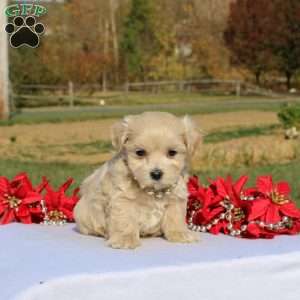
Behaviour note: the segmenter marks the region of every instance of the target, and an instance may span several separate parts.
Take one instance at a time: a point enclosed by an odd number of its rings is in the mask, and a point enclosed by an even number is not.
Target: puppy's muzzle
[[[163,174],[163,171],[157,168],[155,169],[154,169],[150,172],[150,176],[153,180],[158,181],[162,178]]]

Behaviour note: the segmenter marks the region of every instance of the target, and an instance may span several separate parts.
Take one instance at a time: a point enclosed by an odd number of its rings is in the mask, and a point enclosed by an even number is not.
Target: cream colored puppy
[[[185,222],[187,198],[186,182],[188,178],[187,168],[189,160],[200,140],[200,135],[188,116],[180,119],[168,113],[160,112],[146,112],[139,115],[128,116],[114,126],[112,132],[112,142],[117,151],[113,158],[98,169],[83,182],[81,188],[81,198],[75,208],[74,213],[78,228],[81,233],[86,234],[102,236],[108,239],[108,244],[114,248],[135,248],[140,245],[140,237],[147,236],[158,236],[163,235],[168,241],[184,243],[197,241],[194,233],[188,230]]]

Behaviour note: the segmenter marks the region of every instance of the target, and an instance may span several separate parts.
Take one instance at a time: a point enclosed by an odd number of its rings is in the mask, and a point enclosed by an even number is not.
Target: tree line
[[[259,85],[261,75],[267,72],[276,71],[286,77],[287,87],[291,88],[291,79],[296,75],[300,68],[300,0],[240,0],[231,4],[227,27],[224,33],[226,44],[232,53],[232,62],[237,65],[241,65],[247,68],[255,75],[256,81]]]
[[[205,78],[220,78],[225,79],[234,78],[255,80],[259,85],[263,76],[286,76],[287,88],[291,88],[291,79],[296,78],[300,65],[300,0],[188,0],[91,0],[87,1],[69,0],[62,3],[48,3],[48,16],[43,19],[47,31],[41,40],[41,45],[36,49],[23,48],[10,49],[10,79],[14,84],[39,83],[59,84],[71,81],[82,84],[87,83],[100,83],[104,90],[118,86],[130,81],[163,80]]]

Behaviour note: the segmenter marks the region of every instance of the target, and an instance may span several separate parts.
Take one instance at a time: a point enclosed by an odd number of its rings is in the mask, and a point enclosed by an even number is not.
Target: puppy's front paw
[[[110,247],[117,249],[134,249],[141,245],[139,238],[137,238],[133,235],[125,235],[127,236],[123,236],[111,237],[107,242]]]
[[[170,231],[172,232],[168,232],[165,236],[168,241],[178,243],[187,243],[198,242],[199,240],[198,236],[194,233],[189,231]]]

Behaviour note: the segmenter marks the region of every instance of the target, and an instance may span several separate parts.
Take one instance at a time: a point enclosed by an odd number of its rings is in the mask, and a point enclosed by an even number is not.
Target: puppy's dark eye
[[[169,157],[173,157],[177,155],[177,151],[175,150],[171,149],[168,151],[168,155]]]
[[[137,149],[135,153],[136,153],[136,155],[140,157],[144,157],[146,155],[146,151],[143,149]]]

